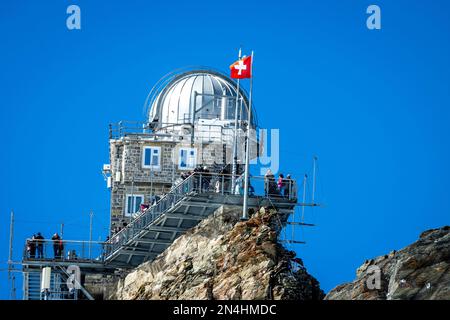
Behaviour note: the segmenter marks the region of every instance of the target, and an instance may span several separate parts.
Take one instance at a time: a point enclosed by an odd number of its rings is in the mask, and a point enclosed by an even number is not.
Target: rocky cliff
[[[180,237],[158,257],[153,261],[142,264],[118,283],[116,292],[111,299],[268,299],[313,300],[323,299],[324,295],[317,280],[307,273],[301,260],[295,257],[295,253],[287,250],[277,242],[280,229],[279,217],[275,211],[262,208],[247,221],[239,221],[241,208],[222,208]]]
[[[393,251],[388,254],[367,261],[357,269],[355,281],[336,287],[327,294],[326,299],[333,300],[378,300],[435,299],[450,299],[450,226],[437,229],[429,230],[422,233],[418,241],[397,252]]]

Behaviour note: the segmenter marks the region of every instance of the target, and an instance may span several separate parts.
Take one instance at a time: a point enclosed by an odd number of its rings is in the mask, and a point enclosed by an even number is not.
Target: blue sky
[[[326,206],[307,213],[308,220],[319,225],[301,235],[309,243],[296,249],[309,270],[327,291],[336,285],[354,278],[356,268],[367,259],[402,247],[416,240],[421,231],[449,224],[450,201],[447,193],[450,188],[450,93],[449,2],[444,0],[420,1],[343,0],[339,1],[195,1],[0,1],[0,131],[3,142],[0,163],[0,209],[1,215],[0,262],[7,261],[10,209],[16,212],[15,259],[19,261],[24,238],[39,230],[49,237],[65,221],[65,239],[88,239],[89,209],[94,211],[94,239],[106,237],[108,222],[108,192],[100,172],[102,164],[108,162],[108,123],[123,120],[144,120],[142,105],[150,89],[165,73],[177,68],[192,65],[205,65],[224,70],[234,61],[239,45],[246,52],[255,49],[254,98],[260,124],[263,128],[280,128],[281,152],[281,171],[300,177],[311,168],[312,154],[319,156],[318,197]],[[372,32],[366,28],[366,8],[371,4],[380,5],[382,12],[382,30]],[[72,3],[81,7],[82,30],[70,31],[66,28],[66,9]],[[0,272],[0,298],[8,298],[6,272]]]

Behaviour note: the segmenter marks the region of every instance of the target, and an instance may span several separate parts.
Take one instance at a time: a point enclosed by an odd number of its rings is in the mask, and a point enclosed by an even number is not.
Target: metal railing
[[[106,251],[104,255],[107,257],[126,244],[129,240],[135,238],[140,232],[145,232],[145,228],[160,217],[171,208],[173,207],[188,194],[214,193],[224,195],[243,195],[243,175],[236,176],[236,181],[234,190],[232,190],[232,175],[228,174],[223,174],[199,172],[195,172],[175,186],[157,202],[144,211],[137,213],[134,219],[124,228],[112,236],[105,246]],[[284,184],[285,188],[278,190],[275,179],[270,179],[263,177],[255,177],[251,176],[249,186],[249,196],[254,196],[258,195],[271,198],[284,198],[288,201],[297,201],[297,195],[296,180],[286,180]]]
[[[23,250],[23,259],[29,261],[46,261],[50,260],[59,261],[76,261],[80,262],[87,261],[94,261],[103,262],[104,260],[105,242],[93,241],[60,240],[42,239],[30,238],[26,240]]]
[[[147,122],[139,121],[127,121],[123,120],[116,123],[109,124],[109,139],[119,139],[126,136],[135,136],[139,135],[152,136],[163,138],[174,139],[173,135],[164,132],[168,129],[180,125],[179,123],[164,123],[163,127],[156,133],[152,130]],[[219,135],[223,141],[223,136],[228,138],[233,136],[226,128],[219,124],[211,124],[207,123],[205,124],[198,124],[199,128],[195,128],[195,135],[197,140],[199,137],[209,137],[210,140],[217,139],[217,135]],[[189,121],[184,124],[191,124],[191,122]]]
[[[120,121],[116,123],[109,124],[109,139],[115,139],[120,138],[127,135],[134,134],[151,134],[151,131],[148,125],[148,123],[140,121]]]
[[[47,261],[92,262],[105,262],[108,257],[125,245],[130,240],[136,237],[152,223],[176,205],[189,194],[213,194],[243,196],[244,183],[243,175],[236,175],[234,189],[232,185],[232,174],[227,174],[200,172],[194,172],[176,185],[158,201],[147,209],[137,213],[130,223],[124,228],[115,234],[106,242],[39,239],[30,238],[26,240],[23,252],[23,259],[29,261]],[[297,201],[297,190],[296,181],[285,179],[281,191],[277,186],[276,180],[273,178],[249,176],[249,197],[258,196],[270,198],[284,199],[291,202]]]
[[[107,257],[125,244],[130,239],[134,238],[145,227],[160,217],[165,212],[173,206],[187,194],[194,190],[194,173],[173,188],[156,203],[140,214],[123,229],[112,236],[105,247],[105,256]]]

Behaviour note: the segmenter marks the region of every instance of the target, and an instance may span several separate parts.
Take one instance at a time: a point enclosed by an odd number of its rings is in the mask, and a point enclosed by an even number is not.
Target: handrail
[[[132,238],[146,226],[154,221],[184,197],[184,195],[192,191],[193,177],[195,172],[188,177],[173,188],[156,203],[138,216],[124,228],[111,237],[106,246],[107,251],[104,255],[107,257],[114,252],[130,239]]]
[[[80,240],[66,240],[60,239],[64,244],[69,243],[92,244],[104,244],[107,242],[103,241],[98,241]],[[53,242],[58,241],[60,240],[45,239],[45,238],[40,240],[38,239],[26,238],[26,241],[31,241],[33,240],[37,242],[50,243],[55,243]]]
[[[94,261],[103,262],[104,256],[104,248],[107,242],[97,241],[69,240],[55,239],[56,240],[48,239],[44,239],[26,238],[23,250],[23,260],[32,261],[48,260],[65,261]]]

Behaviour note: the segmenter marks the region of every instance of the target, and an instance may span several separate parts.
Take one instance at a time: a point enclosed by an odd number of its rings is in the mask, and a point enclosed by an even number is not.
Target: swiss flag
[[[244,56],[243,58],[237,61],[230,66],[231,76],[231,78],[238,79],[251,78],[252,58],[251,56],[246,57]]]

